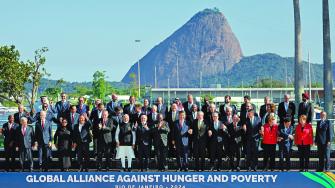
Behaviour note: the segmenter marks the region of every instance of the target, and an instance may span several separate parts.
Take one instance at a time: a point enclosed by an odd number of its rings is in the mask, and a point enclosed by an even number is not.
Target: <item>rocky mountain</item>
[[[232,68],[236,64],[240,61],[243,56],[241,48],[238,40],[234,34],[225,16],[218,9],[206,9],[196,14],[185,24],[166,39],[151,50],[140,61],[141,84],[154,86],[155,80],[155,66],[157,77],[158,87],[167,87],[169,78],[170,87],[177,87],[177,69],[179,69],[179,83],[180,87],[191,87],[198,82],[200,72],[201,70],[203,78],[224,73],[228,73]],[[121,81],[129,84],[132,80],[129,75],[134,72],[137,76],[137,64],[135,63]]]

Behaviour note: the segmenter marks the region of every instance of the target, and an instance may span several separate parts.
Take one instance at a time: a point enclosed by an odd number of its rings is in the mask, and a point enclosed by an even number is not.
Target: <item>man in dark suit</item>
[[[255,171],[257,170],[258,158],[258,151],[260,135],[259,130],[260,132],[261,126],[261,121],[259,117],[255,115],[254,111],[255,110],[252,109],[248,110],[248,117],[245,123],[246,126],[244,126],[246,133],[246,141],[247,145],[246,149],[247,155],[247,166],[249,171],[251,170]]]
[[[219,115],[217,111],[212,114],[213,120],[209,125],[208,135],[209,137],[210,157],[211,163],[211,171],[213,171],[215,167],[215,160],[217,160],[217,163],[216,170],[219,171],[221,170],[223,166],[222,164],[222,160],[224,152],[223,149],[225,140],[228,139],[228,135],[226,127],[220,120],[219,122]],[[227,149],[226,146],[225,149]]]
[[[71,102],[67,101],[67,97],[65,93],[61,93],[61,101],[58,101],[55,105],[55,113],[57,113],[57,119],[59,119],[59,117],[65,117],[69,111],[70,107],[70,103]]]
[[[150,147],[151,142],[150,137],[151,130],[148,125],[147,120],[147,116],[145,115],[141,115],[141,121],[138,125],[138,123],[135,123],[134,128],[136,132],[136,142],[138,149],[139,166],[141,171],[141,172],[150,170],[149,169]]]
[[[109,171],[111,160],[111,153],[114,152],[115,148],[115,135],[116,127],[113,123],[113,120],[110,118],[108,118],[109,114],[107,110],[102,111],[102,117],[98,126],[100,134],[99,133],[98,144],[98,157],[97,161],[98,171],[100,171],[102,167],[103,160],[102,160],[104,155],[106,159],[106,171]]]
[[[173,144],[175,149],[176,149],[176,156],[178,167],[178,171],[188,171],[188,162],[189,146],[188,142],[189,138],[189,134],[193,132],[189,130],[189,126],[187,122],[186,121],[186,114],[184,111],[180,111],[179,114],[179,120],[176,121],[175,124],[172,143]]]
[[[141,104],[136,104],[135,106],[135,110],[133,114],[130,115],[130,122],[134,124],[137,123],[139,124],[141,121],[141,117],[142,113],[141,108],[142,108]]]
[[[264,98],[264,105],[261,105],[259,113],[260,118],[263,119],[263,118],[267,112],[267,105],[271,103],[271,101],[269,97],[267,96],[265,97]]]
[[[25,110],[23,105],[21,104],[19,104],[18,107],[18,112],[14,114],[14,122],[19,125],[20,125],[20,119],[23,117],[27,117],[28,121],[28,123],[31,119],[30,114],[26,111]]]
[[[174,154],[173,150],[174,151],[172,143],[173,137],[173,131],[175,123],[179,118],[179,113],[177,109],[177,105],[178,104],[175,103],[171,104],[170,110],[167,114],[166,118],[165,118],[170,130],[169,134],[168,135],[168,145],[169,157],[172,157]]]
[[[130,117],[134,112],[135,114],[135,106],[136,100],[134,96],[130,96],[129,99],[129,104],[126,104],[123,109],[124,114],[128,114]]]
[[[149,128],[150,127],[151,127],[158,122],[158,117],[157,117],[159,113],[157,111],[157,106],[155,105],[153,105],[151,109],[151,112],[147,115],[148,119]],[[140,121],[138,121],[136,122],[140,123]],[[139,118],[138,120],[140,120]]]
[[[208,125],[212,124],[213,122],[213,116],[212,118],[213,113],[219,113],[216,109],[216,105],[213,103],[209,104],[209,106],[207,116],[204,112],[205,116],[205,118],[204,118]]]
[[[33,170],[33,164],[32,149],[35,145],[34,143],[35,139],[34,134],[34,129],[32,126],[28,125],[28,120],[26,117],[22,117],[20,121],[20,125],[21,124],[17,130],[17,145],[19,149],[19,153],[21,169],[20,171],[24,172],[24,164],[26,160],[27,160],[29,164],[29,171],[32,172]]]
[[[205,160],[206,154],[206,149],[208,138],[208,133],[209,127],[205,121],[204,118],[204,113],[200,110],[197,114],[197,119],[192,123],[191,128],[190,127],[193,143],[193,153],[195,161],[195,170],[198,171],[204,171]]]
[[[280,170],[284,171],[284,167],[287,171],[290,170],[290,163],[291,151],[293,143],[293,139],[294,139],[293,133],[294,129],[291,122],[291,118],[290,117],[286,117],[285,119],[284,117],[283,123],[280,124],[279,129],[279,143],[280,163]],[[285,164],[284,161],[284,157],[285,159]]]
[[[103,103],[99,103],[96,109],[97,110],[92,111],[90,118],[93,127],[92,128],[93,140],[94,156],[97,157],[98,151],[98,139],[100,136],[99,125],[102,115],[102,113],[105,108]]]
[[[298,117],[299,119],[301,115],[306,115],[307,117],[307,123],[311,123],[313,119],[314,112],[314,108],[311,102],[309,102],[309,97],[308,93],[303,93],[302,96],[302,100],[304,101],[299,104],[298,113]]]
[[[284,101],[279,104],[278,109],[278,116],[280,119],[280,124],[283,124],[286,117],[290,117],[291,119],[291,124],[293,125],[295,124],[294,119],[295,112],[296,110],[295,105],[294,103],[289,101],[290,100],[290,96],[289,94],[285,94],[284,97]]]
[[[194,103],[191,107],[191,111],[189,115],[187,115],[186,120],[190,126],[193,124],[193,123],[197,118],[198,113],[199,109],[198,111],[198,106],[195,104]],[[193,149],[193,138],[191,135],[188,140],[189,146],[189,148],[190,156],[194,156]]]
[[[81,115],[82,114],[84,113],[89,114],[90,108],[89,110],[89,106],[85,104],[85,98],[83,97],[79,97],[78,101],[78,105],[76,106],[77,112],[77,113]]]
[[[108,111],[110,116],[116,115],[115,114],[115,108],[118,107],[122,107],[122,105],[118,100],[118,99],[117,95],[113,93],[111,97],[112,99],[108,104],[107,102],[106,108]]]
[[[19,127],[19,125],[14,122],[14,117],[13,115],[9,115],[8,118],[8,122],[7,122],[4,124],[3,125],[0,134],[2,134],[4,137],[4,142],[5,160],[6,162],[5,169],[8,173],[10,167],[12,171],[14,171],[15,165],[15,158],[17,143],[17,130]]]
[[[147,115],[148,116],[151,112],[151,108],[149,102],[149,100],[148,99],[144,99],[143,104],[141,111],[141,113]]]
[[[113,120],[113,124],[116,126],[120,124],[121,122],[122,124],[123,109],[120,107],[116,107],[115,110],[115,115],[112,115],[111,117]]]
[[[78,124],[80,114],[78,113],[77,112],[77,107],[75,105],[71,105],[70,108],[70,110],[66,117],[68,123],[67,124],[67,128],[72,134],[74,127],[75,126],[73,125]]]
[[[157,108],[157,112],[162,114],[165,120],[166,115],[168,111],[168,107],[163,103],[163,98],[161,97],[157,97],[156,104]]]
[[[255,104],[251,103],[251,99],[250,96],[246,95],[245,97],[244,95],[244,102],[241,106],[240,111],[240,117],[242,122],[244,120],[241,118],[245,118],[247,115],[248,107],[246,107],[250,104],[252,106],[249,106],[249,109],[253,109],[255,112],[256,115],[256,108]]]
[[[84,170],[84,168],[87,173],[90,158],[89,155],[89,145],[92,140],[92,136],[90,132],[90,130],[92,126],[91,122],[88,120],[87,115],[83,114],[84,115],[80,115],[78,125],[77,123],[74,127],[73,138],[74,146],[76,149],[78,160],[80,166],[79,170],[80,172]]]
[[[155,150],[157,151],[158,161],[158,170],[163,171],[165,171],[167,168],[166,164],[166,160],[168,148],[168,137],[170,130],[168,123],[165,120],[164,122],[164,118],[162,114],[158,114],[158,121],[154,128],[153,127],[152,131],[154,135]]]
[[[234,104],[233,106],[230,101],[231,101],[231,96],[227,95],[225,97],[225,103],[221,105],[220,104],[219,110],[220,120],[223,121],[223,120],[226,115],[226,109],[227,107],[231,107],[232,109],[232,115],[237,114],[237,108]]]
[[[237,114],[236,113],[233,117],[233,121],[227,126],[229,136],[228,140],[229,160],[230,160],[229,165],[231,170],[241,171],[240,170],[240,164],[241,150],[242,144],[241,135],[245,134],[245,126],[244,129],[240,122],[240,120]],[[234,165],[234,159],[236,156],[236,162]]]
[[[190,94],[188,94],[187,98],[187,102],[184,102],[183,105],[184,110],[186,114],[186,116],[188,116],[192,114],[192,106],[195,104],[196,105],[195,101],[194,103],[193,96]]]
[[[35,135],[38,146],[39,160],[40,170],[47,171],[48,171],[48,164],[51,157],[52,137],[52,126],[51,122],[46,119],[46,112],[41,110],[40,115],[40,120],[36,122],[35,127]]]
[[[320,115],[321,120],[317,122],[316,132],[315,139],[315,145],[316,143],[318,149],[319,163],[317,171],[321,172],[324,171],[329,171],[331,166],[330,159],[330,155],[331,143],[333,135],[333,126],[329,120],[328,121],[326,112],[322,111]]]

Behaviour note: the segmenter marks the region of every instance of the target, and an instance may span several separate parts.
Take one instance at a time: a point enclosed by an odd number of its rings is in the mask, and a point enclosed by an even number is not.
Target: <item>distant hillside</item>
[[[223,13],[215,9],[206,9],[194,15],[194,16],[186,23],[165,40],[156,46],[140,60],[141,68],[141,84],[154,85],[155,65],[156,68],[158,87],[167,87],[169,78],[171,87],[177,87],[177,61],[179,70],[179,82],[181,87],[191,87],[197,80],[201,69],[203,76],[208,76],[218,74],[222,72],[228,72],[235,64],[239,62],[243,55],[239,43]],[[136,62],[129,70],[122,80],[122,82],[131,83],[130,73],[138,74]]]

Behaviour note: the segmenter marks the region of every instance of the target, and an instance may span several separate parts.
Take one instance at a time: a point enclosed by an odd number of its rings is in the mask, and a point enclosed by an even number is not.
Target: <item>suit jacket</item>
[[[173,131],[174,131],[173,136],[173,140],[175,141],[175,145],[177,149],[182,150],[183,146],[188,146],[189,138],[188,129],[189,131],[189,126],[186,121],[185,119],[182,126],[181,124],[180,126],[179,121],[176,121],[175,124]]]
[[[59,151],[66,152],[66,154],[69,154],[71,152],[72,138],[71,131],[66,128],[58,128],[55,133],[54,138],[54,144],[57,145]]]
[[[155,136],[154,139],[155,137],[155,143],[157,147],[158,147],[161,142],[164,146],[167,146],[168,142],[168,134],[170,131],[170,129],[168,124],[165,120],[161,128],[158,128],[158,124],[157,123],[154,129],[153,127],[153,131]]]
[[[173,119],[173,115],[171,109],[167,114],[167,115],[165,119],[167,122],[169,126],[170,130],[172,130],[174,128],[175,122],[176,121],[179,120],[179,113],[178,111],[174,112],[176,113],[175,116],[175,120],[174,122]]]
[[[184,111],[185,111],[187,116],[192,114],[192,110],[191,112],[192,108],[192,107],[189,108],[188,106],[188,102],[187,101],[182,104],[184,109]],[[198,108],[198,112],[200,107],[198,105],[197,104]],[[197,103],[194,102],[193,103],[191,106],[192,106],[192,105]]]
[[[158,121],[157,117],[158,113],[156,113],[156,115],[151,112],[151,113],[147,115],[148,119],[147,121],[149,126],[149,127],[153,128]],[[139,121],[140,123],[140,120]]]
[[[157,105],[157,112],[162,114],[164,119],[165,119],[166,116],[168,111],[168,107],[164,104],[160,104],[162,105],[155,104]]]
[[[208,134],[209,127],[208,123],[204,120],[203,122],[203,126],[199,129],[198,124],[198,119],[196,120],[194,120],[191,126],[192,132],[193,132],[191,137],[194,144],[194,146],[195,148],[197,144],[207,144]]]
[[[70,103],[69,101],[65,101],[64,104],[62,101],[58,101],[55,105],[54,109],[56,114],[57,114],[57,119],[59,119],[59,117],[64,116],[62,117],[66,116],[66,115],[69,111],[70,107]]]
[[[317,122],[316,132],[315,139],[315,143],[322,145],[327,144],[327,143],[332,141],[333,129],[333,127],[330,121],[329,120],[321,121],[321,120]]]
[[[93,138],[95,139],[99,137],[99,132],[100,134],[98,126],[100,122],[100,120],[102,116],[102,111],[100,112],[101,114],[99,117],[99,110],[95,110],[93,111],[92,112],[90,118],[90,119],[92,123],[92,128]]]
[[[141,113],[134,113],[130,115],[130,122],[135,124],[137,122],[139,125],[141,121],[141,116],[144,114]]]
[[[219,116],[221,121],[223,121],[223,120],[226,115],[226,109],[225,111],[227,104],[225,103],[221,105],[220,104],[219,111],[220,116]],[[237,107],[234,105],[229,105],[232,109],[232,115],[237,114]]]
[[[291,149],[293,144],[293,140],[289,139],[288,137],[289,135],[293,135],[294,131],[294,130],[293,126],[290,126],[285,132],[285,126],[282,124],[280,124],[279,129],[279,137],[283,138],[279,143],[279,147],[284,147],[288,149],[289,150]]]
[[[81,114],[86,113],[88,116],[89,114],[88,115],[89,110],[89,106],[85,104],[82,105],[84,106],[80,106],[79,103],[76,107],[77,109],[77,113],[81,115]]]
[[[246,105],[244,102],[241,106],[240,110],[240,114],[246,114]],[[256,114],[256,108],[255,104],[251,103],[252,106],[255,111]]]
[[[223,130],[221,127],[222,123],[221,121],[218,121],[218,126],[216,130],[215,125],[213,121],[210,125],[209,123],[209,130],[213,131],[212,132],[212,134],[210,138],[210,143],[216,145],[217,143],[221,143],[226,142],[228,141],[228,137],[229,137],[227,130]]]
[[[77,124],[74,126],[73,139],[74,143],[78,144],[78,145],[86,143],[90,143],[92,140],[92,136],[90,132],[91,126],[92,128],[92,123],[89,121],[87,121],[83,126],[80,132],[79,128],[79,124]]]
[[[205,114],[205,120],[209,126],[212,122],[213,123],[212,113],[210,112],[208,112],[206,116]],[[218,112],[216,111],[216,113],[220,113]]]
[[[17,143],[20,150],[25,149],[31,149],[35,141],[35,139],[34,128],[32,126],[28,125],[26,128],[25,134],[23,136],[22,130],[22,126],[20,125],[17,129]]]
[[[312,145],[313,143],[313,129],[311,124],[309,123],[305,124],[304,128],[302,128],[302,126],[300,123],[296,126],[295,135],[294,141],[296,145]]]
[[[16,145],[17,130],[19,127],[19,125],[15,123],[13,123],[11,128],[9,127],[9,123],[7,122],[3,124],[2,129],[3,129],[4,143],[5,147],[12,146],[10,147],[15,147]]]
[[[279,117],[280,121],[280,123],[283,123],[285,118],[287,117],[291,117],[291,124],[294,125],[294,120],[295,110],[296,112],[295,104],[293,102],[289,102],[287,110],[287,112],[285,108],[284,102],[281,102],[278,107],[278,113],[277,113]]]
[[[110,118],[109,117],[105,123],[106,128],[102,127],[103,128],[99,129],[100,133],[99,141],[105,143],[105,144],[109,144],[113,142],[115,142],[115,132],[117,127],[113,124],[113,119]],[[100,123],[103,127],[103,120],[101,117],[100,122]]]
[[[22,117],[26,117],[28,119],[28,123],[31,123],[32,121],[32,117],[26,115],[26,112],[25,112],[20,115],[20,113],[18,112],[14,114],[14,122],[19,125],[20,125],[20,120]]]
[[[45,119],[44,128],[42,126],[42,122],[40,121],[36,122],[35,127],[35,133],[36,141],[38,142],[39,146],[41,146],[50,142],[52,142],[52,123],[50,121],[46,120]]]
[[[52,122],[58,123],[58,119],[56,118],[54,114],[51,110],[47,110],[46,113],[46,120]],[[40,121],[40,113],[42,112],[37,112],[32,119],[31,117],[29,118],[28,118],[32,123],[35,122]]]
[[[118,114],[120,115],[115,115],[111,117],[113,121],[113,123],[117,128],[117,124],[118,125],[122,123],[122,114]]]
[[[68,113],[66,118],[68,123],[68,130],[72,132],[73,132],[74,128],[74,125],[77,124],[78,124],[79,120],[79,118],[80,114],[78,113],[74,113],[73,115],[73,119],[72,118],[72,113],[70,113],[72,112]],[[72,119],[73,121],[72,123]]]
[[[195,115],[194,114],[193,116],[194,112],[190,112],[190,114],[188,115],[186,115],[186,119],[190,126],[191,125],[192,125],[195,120],[196,120],[197,116],[197,112],[198,113],[197,111]]]
[[[149,127],[149,125],[146,129],[142,123],[141,123],[135,128],[134,128],[136,132],[136,143],[139,145],[143,145],[141,144],[148,146],[148,145],[152,143],[151,142],[150,138],[151,130]]]
[[[110,116],[116,115],[115,114],[115,108],[118,107],[122,107],[122,104],[117,101],[109,101],[111,102],[107,103],[106,108],[108,111]]]
[[[147,115],[149,115],[151,112],[151,107],[147,106],[149,107],[145,107],[143,106],[141,110],[141,113]]]
[[[135,104],[131,105],[132,104],[127,104],[124,106],[123,113],[126,114],[130,115],[134,113],[135,113]]]
[[[308,123],[312,122],[314,112],[314,108],[312,104],[313,103],[307,102],[307,104],[305,107],[304,102],[301,102],[299,105],[298,113],[298,117],[300,117],[302,115],[306,115],[307,117],[307,121]]]
[[[261,105],[259,113],[260,118],[263,119],[264,116],[267,112],[266,108],[266,104],[262,105]]]
[[[245,134],[244,130],[243,130],[240,122],[238,122],[236,128],[234,128],[234,126],[233,122],[231,123],[227,126],[227,129],[229,137],[229,142],[228,140],[229,146],[234,147],[238,147],[242,140],[242,138],[241,138],[243,134]]]
[[[248,117],[246,120],[246,129],[247,127],[246,133],[246,137],[247,141],[253,141],[258,142],[260,137],[259,131],[261,128],[261,121],[259,117],[255,115],[252,122]]]

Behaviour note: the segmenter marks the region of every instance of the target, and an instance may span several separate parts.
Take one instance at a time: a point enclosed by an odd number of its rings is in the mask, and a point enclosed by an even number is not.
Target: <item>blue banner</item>
[[[1,187],[8,188],[17,188],[21,187],[28,188],[63,188],[90,188],[94,187],[105,188],[211,188],[215,187],[236,188],[254,188],[258,187],[263,188],[267,188],[271,187],[278,188],[304,188],[308,187],[315,188],[327,187],[331,188],[334,187],[334,173],[324,173],[306,172],[302,173],[296,172],[213,172],[204,172],[200,173],[194,172],[148,172],[144,173],[132,172],[84,172],[76,173],[72,172],[66,173],[55,172],[41,173],[27,173],[0,173],[0,177]]]

